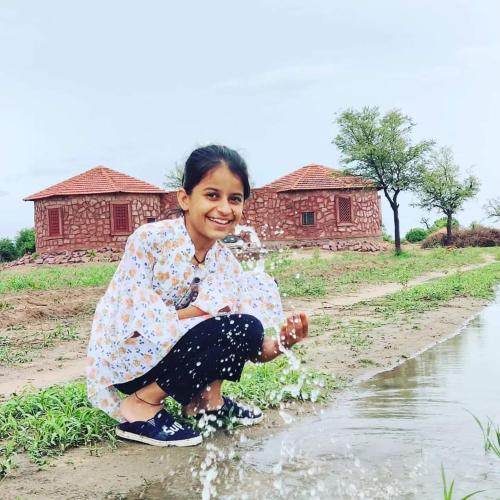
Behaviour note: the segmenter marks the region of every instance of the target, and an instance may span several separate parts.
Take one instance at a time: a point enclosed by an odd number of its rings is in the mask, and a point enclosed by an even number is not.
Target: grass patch
[[[82,382],[63,386],[55,386],[45,390],[31,393],[27,392],[14,397],[6,403],[0,405],[0,438],[2,450],[3,473],[8,472],[8,465],[13,466],[13,454],[26,451],[30,460],[42,466],[46,461],[46,457],[62,454],[67,449],[75,446],[88,445],[104,440],[114,443],[115,439],[114,426],[116,422],[100,411],[92,408],[86,396],[86,389]]]
[[[6,336],[0,336],[0,364],[9,365],[13,365],[27,363],[33,360],[35,350],[47,348],[54,346],[59,341],[71,341],[79,338],[79,333],[74,325],[70,323],[58,323],[53,330],[39,332],[33,337],[20,340],[11,338]]]
[[[330,343],[336,343],[350,346],[352,348],[364,348],[369,346],[374,341],[368,333],[372,330],[381,326],[384,324],[383,322],[367,320],[349,319],[342,319],[335,321],[330,329],[332,332]]]
[[[281,293],[294,297],[304,296],[319,297],[331,292],[337,293],[358,288],[364,284],[376,284],[392,282],[407,285],[409,281],[424,273],[432,271],[445,271],[483,262],[486,258],[500,260],[500,248],[465,248],[452,251],[442,248],[429,250],[413,249],[397,256],[392,253],[368,254],[353,252],[343,252],[322,258],[319,253],[313,255],[308,259],[292,260],[289,255],[280,254],[272,256],[266,266],[266,270],[278,280]]]
[[[108,285],[116,269],[117,265],[113,263],[101,263],[99,264],[93,264],[67,267],[59,266],[37,269],[30,269],[29,272],[23,273],[17,272],[13,270],[2,271],[0,274],[0,294],[30,289],[39,290],[44,290],[100,286]]]
[[[343,386],[343,381],[335,379],[330,375],[313,372],[303,372],[299,370],[292,370],[288,360],[284,355],[272,361],[262,364],[247,364],[238,383],[224,381],[224,393],[234,398],[257,406],[264,409],[277,407],[282,401],[299,400],[325,401],[329,399],[333,390]]]
[[[106,442],[112,445],[116,440],[114,428],[117,423],[103,412],[92,407],[87,399],[85,383],[73,383],[63,386],[56,386],[37,392],[25,392],[0,405],[0,478],[15,466],[15,454],[25,452],[31,461],[39,465],[45,464],[48,457],[63,454],[67,449],[78,446],[90,446],[95,447],[97,443]],[[323,401],[330,397],[332,390],[340,386],[342,382],[327,375],[292,370],[287,358],[283,356],[266,364],[246,364],[240,383],[225,382],[223,392],[241,401],[257,405],[264,409],[278,406],[280,402],[294,399],[303,400]],[[169,397],[166,402],[167,410],[177,417],[181,417],[181,406]]]
[[[385,318],[389,318],[398,313],[422,312],[436,308],[455,298],[462,297],[468,297],[482,299],[491,299],[494,295],[495,287],[500,281],[500,263],[496,262],[477,269],[464,272],[458,272],[451,275],[386,296],[384,298],[359,303],[375,306],[375,311],[383,314]]]

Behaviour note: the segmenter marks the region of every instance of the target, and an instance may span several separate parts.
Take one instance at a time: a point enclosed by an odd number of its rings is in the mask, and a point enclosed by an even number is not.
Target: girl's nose
[[[220,203],[218,205],[218,211],[222,214],[227,215],[232,213],[232,209],[227,199],[221,199]]]

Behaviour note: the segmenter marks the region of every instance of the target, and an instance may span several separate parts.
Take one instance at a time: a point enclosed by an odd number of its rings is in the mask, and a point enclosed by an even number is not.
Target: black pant
[[[246,361],[257,359],[261,352],[264,336],[264,330],[260,321],[254,316],[242,314],[232,314],[210,318],[200,323],[187,332],[158,364],[142,376],[125,383],[115,384],[116,388],[126,394],[131,394],[154,381],[170,396],[183,405],[187,405],[194,397],[213,381],[221,379],[235,381],[239,380]]]

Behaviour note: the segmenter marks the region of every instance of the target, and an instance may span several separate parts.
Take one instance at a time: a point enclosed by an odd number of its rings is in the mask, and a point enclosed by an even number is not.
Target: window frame
[[[110,209],[111,231],[111,235],[128,235],[132,233],[132,224],[131,209],[131,205],[129,201],[123,202],[115,201],[110,203]],[[128,216],[127,218],[128,226],[127,230],[121,229],[117,229],[115,225],[115,215],[114,211],[116,206],[127,206],[127,212]]]
[[[352,196],[347,194],[343,194],[341,195],[337,195],[335,201],[336,213],[337,225],[353,225],[354,223],[353,211]],[[346,199],[349,201],[350,213],[350,220],[348,221],[341,221],[340,218],[340,199]]]
[[[315,227],[316,225],[316,221],[315,212],[313,211],[307,210],[309,211],[301,211],[301,227]],[[312,218],[313,222],[310,224],[304,223],[304,216],[307,214],[312,214]]]
[[[46,207],[47,215],[46,214],[47,220],[47,239],[53,239],[60,238],[64,237],[63,225],[62,210],[62,206],[49,206],[51,207]],[[57,210],[58,218],[59,230],[58,234],[51,234],[50,231],[51,227],[50,226],[50,212],[55,210],[56,212]]]

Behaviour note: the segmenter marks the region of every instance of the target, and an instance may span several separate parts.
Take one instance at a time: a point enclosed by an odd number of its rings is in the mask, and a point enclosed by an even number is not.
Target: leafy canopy
[[[453,154],[450,148],[445,147],[433,152],[431,156],[429,165],[420,169],[420,177],[416,191],[419,199],[417,206],[427,209],[437,209],[449,216],[460,210],[465,201],[475,196],[479,190],[479,182],[477,178],[472,175],[467,176],[464,180],[460,180],[460,168],[454,161]]]
[[[359,175],[374,181],[382,188],[391,205],[396,204],[396,199],[399,192],[413,188],[418,179],[418,171],[425,160],[425,156],[432,146],[433,141],[423,141],[413,144],[410,135],[415,125],[411,118],[403,114],[398,110],[389,111],[382,117],[377,107],[365,107],[361,111],[347,110],[340,115],[337,121],[340,128],[339,134],[335,137],[334,142],[342,154],[341,162],[346,168],[346,173],[352,175]]]

